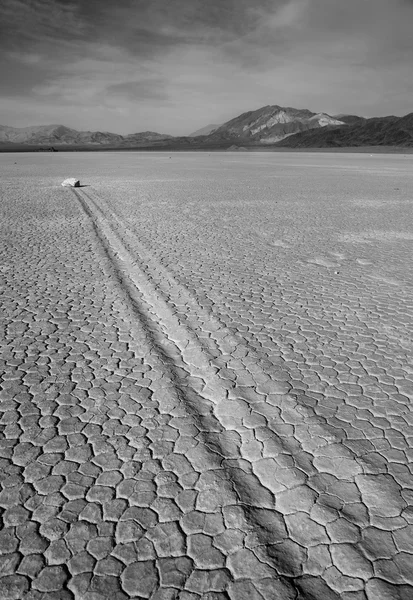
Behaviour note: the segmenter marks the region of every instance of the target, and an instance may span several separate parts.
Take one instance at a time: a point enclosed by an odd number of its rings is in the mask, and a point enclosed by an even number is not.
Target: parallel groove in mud
[[[179,324],[171,311],[145,276],[134,267],[135,261],[116,234],[111,229],[108,222],[93,213],[88,203],[79,192],[75,192],[85,210],[94,223],[96,232],[111,260],[116,272],[132,301],[137,314],[156,346],[156,351],[164,358],[173,383],[177,390],[185,411],[202,427],[202,441],[205,446],[199,468],[221,469],[236,494],[234,499],[242,510],[245,531],[250,529],[253,541],[251,547],[258,555],[260,560],[269,565],[282,577],[293,582],[293,587],[305,588],[305,581],[300,586],[300,580],[292,577],[293,572],[299,573],[300,569],[288,555],[288,550],[278,538],[282,521],[281,513],[276,510],[276,497],[273,489],[261,481],[259,475],[239,462],[239,453],[235,451],[228,455],[231,445],[223,448],[218,435],[210,436],[211,429],[222,434],[226,427],[217,416],[208,414],[205,420],[199,412],[201,406],[206,404],[211,412],[213,407],[226,400],[228,393],[208,361],[214,358],[199,354],[204,350],[194,333]],[[279,465],[286,469],[291,469],[290,461],[283,456],[290,454],[282,440],[276,435],[276,441],[273,445],[273,452],[276,451]],[[186,382],[186,378],[194,374],[205,377],[206,371],[209,376],[203,389],[196,391]],[[321,581],[311,584],[328,598],[335,599],[335,593]],[[270,540],[281,547],[270,556],[265,552],[265,545]],[[231,397],[240,398],[236,388],[231,388],[232,379],[222,376],[222,382],[227,381]],[[235,430],[242,438],[246,428],[239,424]],[[265,438],[267,428],[260,426],[261,436]],[[249,403],[248,394],[241,394],[244,402]],[[197,366],[190,364],[197,352]],[[268,434],[274,443],[274,434],[268,429]],[[171,328],[175,335],[171,344]],[[100,211],[93,201],[94,210]],[[272,517],[265,515],[270,510]],[[224,459],[228,464],[223,467]],[[214,427],[214,421],[220,425]],[[169,343],[164,343],[165,336]],[[187,377],[182,375],[187,370]]]
[[[4,283],[5,346],[0,391],[0,599],[13,600],[242,600],[410,600],[412,593],[413,488],[409,397],[413,389],[407,349],[412,306],[405,290],[408,243],[402,216],[392,220],[407,241],[366,252],[340,243],[342,198],[332,188],[332,177],[319,198],[319,180],[288,166],[294,179],[266,185],[282,157],[267,157],[263,171],[260,157],[247,157],[255,166],[228,180],[227,171],[221,180],[201,172],[176,184],[145,181],[145,168],[156,174],[160,166],[152,155],[138,174],[135,167],[143,155],[121,155],[122,172],[108,171],[98,183],[102,198],[91,185],[74,191],[55,185],[62,164],[42,157],[25,157],[36,169],[36,176],[22,181],[20,167],[11,163],[2,205],[4,245],[0,246],[0,275]],[[90,163],[102,165],[103,155],[72,156],[86,178]],[[192,154],[164,164],[176,174],[177,165],[201,164]],[[380,220],[362,215],[365,226],[382,238]],[[394,275],[401,284],[396,302],[387,275]],[[39,159],[46,179],[39,186]],[[209,157],[220,168],[224,158]],[[370,276],[381,275],[372,286]]]
[[[149,318],[160,324],[163,330],[158,341],[163,348],[162,335],[174,343],[175,349],[170,355],[172,369],[177,366],[207,383],[197,391],[198,398],[206,398],[213,403],[215,415],[223,427],[238,432],[242,444],[247,442],[249,431],[242,423],[242,417],[252,410],[271,421],[271,426],[249,426],[257,439],[271,439],[272,447],[269,455],[249,456],[253,471],[260,482],[252,495],[241,485],[241,502],[245,499],[247,505],[262,506],[258,497],[263,495],[260,488],[270,492],[275,501],[275,512],[279,512],[282,502],[277,502],[286,490],[296,489],[305,496],[310,494],[313,514],[321,509],[325,522],[334,521],[345,530],[349,523],[359,527],[363,522],[344,509],[342,514],[324,500],[318,505],[318,496],[325,492],[323,481],[317,482],[317,471],[313,465],[314,455],[303,450],[303,445],[311,448],[311,435],[306,425],[311,420],[317,425],[319,436],[327,438],[326,455],[331,457],[331,471],[337,480],[348,486],[355,477],[371,472],[367,460],[360,461],[356,455],[340,444],[346,436],[343,430],[341,438],[309,407],[297,402],[297,398],[287,393],[289,386],[271,379],[275,367],[267,360],[267,372],[259,366],[260,358],[253,352],[245,352],[253,362],[253,369],[243,366],[244,379],[262,378],[262,383],[239,387],[236,382],[240,372],[228,366],[221,355],[246,346],[197,303],[185,289],[174,281],[171,275],[151,257],[130,229],[121,222],[117,215],[108,209],[100,198],[93,199],[90,193],[76,193],[87,206],[105,243],[120,259],[118,266],[143,294],[148,310]],[[282,415],[293,426],[295,441],[274,433]],[[278,481],[283,469],[290,470],[290,480],[286,487]],[[196,334],[205,328],[214,340],[206,343],[204,338],[201,343]],[[324,541],[332,550],[333,565],[337,543],[327,537]],[[367,564],[365,553],[353,543],[359,561]],[[302,510],[283,506],[282,515],[294,514]],[[196,365],[187,366],[196,352]],[[223,456],[224,452],[215,440],[214,445]],[[369,577],[364,573],[363,578],[367,580],[373,576],[372,569]],[[217,331],[225,341],[222,346]],[[241,418],[234,419],[237,409]],[[262,560],[274,562],[260,555]],[[179,318],[175,315],[180,306]],[[203,442],[208,445],[208,435]],[[186,327],[182,327],[181,321],[186,322]],[[374,559],[370,550],[369,560]],[[182,309],[183,299],[186,313]],[[142,267],[145,260],[148,267]],[[229,411],[226,405],[233,406]],[[337,469],[338,461],[342,466]],[[271,509],[271,504],[264,507]]]

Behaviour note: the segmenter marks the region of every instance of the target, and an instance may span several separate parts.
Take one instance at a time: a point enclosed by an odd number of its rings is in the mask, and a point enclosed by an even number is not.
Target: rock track
[[[381,435],[375,445],[347,420],[320,415],[314,397],[293,386],[287,370],[251,345],[181,284],[141,241],[130,223],[92,188],[73,191],[77,201],[63,209],[66,193],[52,190],[35,200],[36,210],[50,213],[51,223],[34,217],[25,224],[20,218],[30,206],[23,193],[13,215],[13,201],[8,206],[8,224],[14,233],[8,237],[2,273],[4,279],[5,343],[1,411],[2,442],[0,598],[72,598],[89,600],[133,598],[174,599],[279,599],[408,600],[413,595],[411,474],[401,469],[398,477],[380,457]],[[52,216],[52,202],[64,212],[61,221]],[[353,397],[360,395],[349,383],[345,391]],[[344,410],[345,398],[336,399]]]

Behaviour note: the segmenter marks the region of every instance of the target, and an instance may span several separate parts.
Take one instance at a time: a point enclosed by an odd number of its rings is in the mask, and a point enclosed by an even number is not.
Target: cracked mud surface
[[[151,599],[156,600],[411,600],[413,596],[413,445],[412,284],[413,214],[411,157],[319,154],[176,154],[126,153],[31,155],[27,154],[0,155],[1,207],[1,249],[0,258],[2,337],[0,400],[0,600],[51,600]],[[87,186],[76,190],[59,187],[65,176],[77,176]]]

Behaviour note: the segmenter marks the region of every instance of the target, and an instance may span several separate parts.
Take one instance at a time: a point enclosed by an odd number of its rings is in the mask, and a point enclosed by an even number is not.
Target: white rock
[[[68,178],[64,180],[61,185],[65,187],[80,187],[80,182],[78,179],[74,178]]]

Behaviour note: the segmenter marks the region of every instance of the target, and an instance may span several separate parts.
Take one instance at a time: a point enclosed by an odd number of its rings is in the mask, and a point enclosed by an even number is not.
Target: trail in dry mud
[[[342,393],[306,393],[285,361],[263,350],[255,330],[227,326],[227,315],[188,289],[143,241],[142,231],[91,187],[74,191],[77,201],[67,202],[72,190],[47,190],[36,196],[22,183],[17,196],[5,196],[1,254],[3,345],[0,415],[1,467],[0,598],[20,600],[123,600],[128,598],[230,600],[409,600],[412,594],[412,477],[401,454],[410,413],[406,395],[400,394],[385,423],[380,420],[381,395],[370,401],[343,378]],[[373,412],[374,428],[348,417],[347,408],[356,405],[360,415],[365,404]]]
[[[374,567],[383,559],[372,540],[383,531],[408,527],[408,505],[401,496],[401,486],[379,468],[372,452],[366,452],[362,442],[354,443],[354,428],[344,421],[341,427],[333,427],[313,410],[313,402],[303,394],[295,394],[283,370],[250,349],[241,336],[232,334],[218,318],[200,304],[144,247],[135,234],[103,200],[91,192],[79,192],[78,196],[95,225],[99,236],[143,323],[165,361],[171,378],[185,407],[196,423],[201,424],[204,467],[224,467],[225,478],[234,490],[248,524],[254,527],[256,537],[255,556],[279,575],[289,576],[292,587],[324,596],[373,590],[374,595],[392,586],[380,579],[381,570]],[[393,583],[400,584],[402,593],[409,567],[409,558],[406,554],[400,574]],[[385,561],[393,561],[401,553],[395,544],[393,552],[387,550]],[[228,435],[232,442],[229,453],[225,441]],[[407,520],[403,523],[404,508]]]

